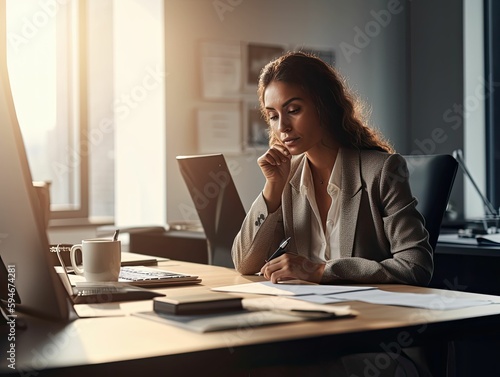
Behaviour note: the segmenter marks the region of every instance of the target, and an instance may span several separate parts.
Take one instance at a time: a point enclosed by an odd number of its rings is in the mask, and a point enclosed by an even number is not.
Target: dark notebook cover
[[[204,314],[242,310],[242,298],[227,294],[215,293],[204,293],[202,294],[155,298],[153,307],[155,312],[160,313],[181,315]]]

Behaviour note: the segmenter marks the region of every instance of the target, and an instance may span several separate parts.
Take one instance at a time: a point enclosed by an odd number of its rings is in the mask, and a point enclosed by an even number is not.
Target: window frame
[[[88,108],[87,104],[88,92],[88,81],[87,60],[88,62],[87,33],[88,18],[87,9],[87,0],[80,0],[76,2],[76,18],[78,23],[77,28],[78,32],[77,40],[77,56],[78,60],[77,81],[70,81],[78,86],[78,94],[77,107],[78,117],[76,117],[71,106],[67,117],[77,120],[78,138],[75,144],[79,148],[78,152],[79,158],[79,185],[78,190],[80,194],[79,201],[79,207],[74,209],[54,209],[51,205],[50,220],[63,219],[89,219],[89,147],[87,138],[84,136],[88,134]],[[72,28],[71,23],[75,21],[71,13],[73,11],[72,7],[61,7],[60,11],[66,11],[66,20],[71,20],[67,27]],[[73,95],[74,91],[70,90],[68,102],[74,101]],[[66,40],[66,48],[72,48],[73,41]],[[87,151],[87,153],[82,153],[82,151]],[[57,97],[59,102],[59,94]]]

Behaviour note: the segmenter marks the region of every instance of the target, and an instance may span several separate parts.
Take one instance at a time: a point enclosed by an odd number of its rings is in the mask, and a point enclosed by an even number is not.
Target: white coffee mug
[[[103,239],[86,239],[80,244],[73,245],[70,250],[70,258],[72,267],[77,275],[83,275],[88,282],[95,282],[118,281],[121,264],[121,243],[119,240]],[[79,267],[76,261],[76,252],[81,249],[83,269]]]

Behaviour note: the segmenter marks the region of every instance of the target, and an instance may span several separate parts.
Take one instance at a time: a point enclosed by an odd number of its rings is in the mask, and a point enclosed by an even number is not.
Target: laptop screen
[[[211,155],[178,156],[177,159],[181,173],[184,179],[205,232],[209,246],[209,264],[230,267],[234,267],[231,256],[231,250],[234,239],[240,229],[246,213],[224,158],[223,154],[209,154]]]
[[[60,280],[49,261],[49,247],[46,232],[41,222],[42,218],[40,206],[34,189],[22,138],[17,119],[11,93],[7,69],[5,51],[5,30],[0,30],[0,176],[1,182],[0,187],[0,256],[9,273],[7,282],[3,281],[0,284],[7,284],[11,287],[15,286],[21,303],[16,305],[15,311],[24,311],[42,317],[59,320],[67,320],[69,316],[67,294],[62,285]],[[5,301],[9,297],[0,297]]]

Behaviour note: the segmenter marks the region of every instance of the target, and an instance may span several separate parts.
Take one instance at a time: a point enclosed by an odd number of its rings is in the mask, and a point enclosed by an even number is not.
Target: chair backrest
[[[223,154],[211,154],[212,155],[177,156],[180,171],[189,191],[207,238],[209,264],[234,268],[231,256],[231,250],[234,239],[240,229],[246,214]]]
[[[410,186],[413,194],[418,200],[417,208],[425,220],[425,226],[429,234],[429,242],[433,250],[435,249],[441,226],[458,167],[458,162],[450,155],[409,155],[403,156],[406,160],[408,165]]]

